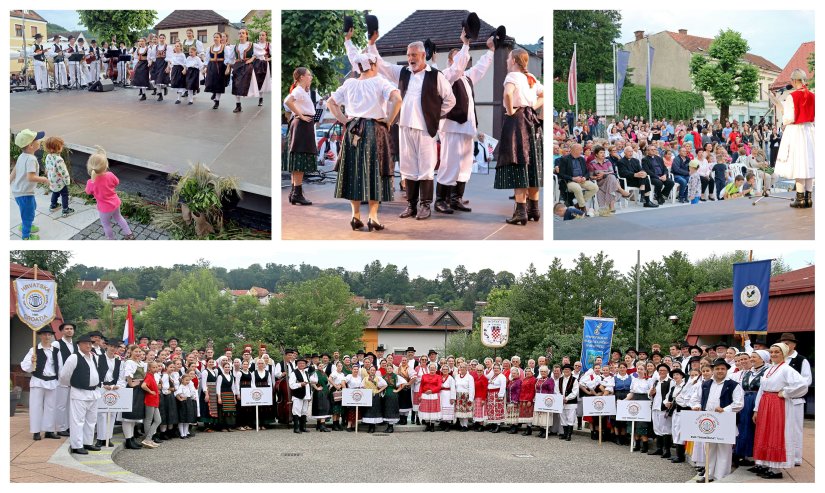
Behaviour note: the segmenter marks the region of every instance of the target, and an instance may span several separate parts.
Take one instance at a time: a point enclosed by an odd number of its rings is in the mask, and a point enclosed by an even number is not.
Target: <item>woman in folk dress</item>
[[[507,400],[505,424],[511,425],[507,433],[514,434],[518,432],[520,428],[519,413],[519,401],[523,379],[523,372],[519,367],[515,366],[510,368],[508,389],[507,390]]]
[[[359,388],[364,388],[364,380],[361,376],[361,372],[356,369],[345,377],[346,387],[350,389]],[[357,408],[353,406],[345,408],[346,414],[346,420],[348,425],[347,430],[349,432],[354,432],[356,423],[356,412]]]
[[[462,360],[458,365],[458,371],[455,377],[455,390],[456,394],[455,411],[455,417],[459,420],[460,426],[460,431],[465,432],[469,431],[469,421],[473,416],[473,406],[475,398],[475,380],[469,372],[467,363]]]
[[[273,394],[273,382],[271,369],[267,364],[265,358],[261,357],[256,361],[256,369],[252,373],[252,377],[251,388],[262,388]],[[265,429],[269,426],[273,426],[275,421],[275,410],[273,405],[267,406],[258,406],[258,420],[260,427]]]
[[[483,364],[477,363],[475,367],[475,371],[471,372],[474,380],[474,392],[473,413],[474,431],[479,432],[484,431],[484,426],[486,419],[486,408],[487,396],[488,380],[485,373]]]
[[[226,90],[226,81],[230,78],[226,75],[227,63],[226,57],[227,49],[223,42],[222,33],[215,33],[213,37],[213,44],[209,47],[205,81],[204,92],[211,93],[211,99],[214,103],[212,109],[218,109],[221,96]]]
[[[372,406],[367,408],[362,419],[363,423],[368,424],[368,433],[375,433],[376,425],[383,422],[382,393],[387,386],[386,382],[378,373],[375,366],[371,366],[368,371],[368,376],[364,381],[364,388],[368,389],[372,391]]]
[[[144,352],[140,347],[132,345],[128,349],[130,358],[126,361],[124,371],[126,386],[133,390],[132,407],[132,412],[123,412],[121,416],[122,426],[125,439],[125,448],[130,449],[139,449],[144,448],[137,441],[135,437],[135,428],[136,424],[142,423],[144,418],[144,392],[141,387],[146,374],[147,366],[142,360],[144,356]]]
[[[170,87],[176,91],[176,99],[175,104],[180,104],[180,98],[186,87],[186,81],[184,75],[186,56],[182,50],[182,46],[180,42],[176,42],[173,48],[173,52],[167,55],[167,70],[169,74],[169,79]]]
[[[408,383],[402,388],[398,394],[400,419],[398,424],[403,425],[407,425],[408,416],[412,411],[413,406],[412,401],[412,390],[411,392],[412,379],[415,374],[414,369],[409,365],[407,356],[402,356],[397,372],[398,376],[402,378]]]
[[[520,427],[521,423],[526,425],[526,430],[521,434],[524,436],[530,436],[532,433],[532,424],[534,412],[534,403],[536,392],[536,379],[531,368],[528,367],[524,372],[518,399],[519,411],[518,423]]]
[[[385,365],[386,371],[383,378],[387,384],[383,393],[382,403],[383,409],[383,420],[386,424],[385,433],[393,433],[395,424],[399,422],[400,418],[399,397],[399,393],[407,387],[407,380],[396,373],[394,366],[391,362]],[[382,361],[382,363],[386,362],[387,360]]]
[[[545,365],[539,366],[539,376],[535,381],[534,388],[536,394],[553,394],[555,391],[555,381],[549,377],[549,368]],[[545,438],[547,429],[551,424],[551,413],[538,411],[534,411],[531,425],[539,427],[539,432],[537,436],[540,438]]]
[[[414,375],[411,388],[413,412],[411,416],[411,422],[417,425],[421,425],[420,416],[419,417],[421,393],[420,384],[422,375],[428,373],[428,358],[425,356],[421,356],[419,362],[418,366],[415,367],[413,371]]]
[[[488,379],[486,409],[487,417],[486,421],[489,425],[489,430],[493,433],[499,433],[501,430],[501,426],[505,421],[505,397],[507,389],[507,379],[502,372],[502,365],[498,363],[494,363],[492,377]]]
[[[148,58],[149,50],[146,44],[146,39],[142,37],[138,40],[138,46],[135,48],[133,56],[134,70],[131,80],[131,86],[139,88],[140,101],[146,101],[146,95],[144,91],[150,87],[150,72]]]
[[[437,367],[436,363],[429,363],[426,372],[422,372],[420,378],[421,382],[419,388],[421,395],[418,415],[421,421],[425,423],[425,431],[435,432],[435,423],[441,419],[441,409],[440,396],[442,380],[441,375],[437,373]]]
[[[341,417],[343,413],[342,398],[342,392],[346,385],[346,374],[344,369],[344,365],[342,361],[338,361],[335,366],[329,377],[330,390],[332,393],[332,403],[331,407],[332,419],[332,425],[331,429],[334,431],[344,431],[340,423]]]
[[[242,112],[241,97],[259,97],[257,83],[252,65],[254,61],[254,47],[252,43],[248,41],[248,33],[247,29],[243,28],[239,32],[239,40],[234,49],[234,64],[226,68],[226,76],[231,70],[232,82],[232,93],[236,98],[236,106],[233,112],[237,113]]]
[[[252,66],[257,84],[257,89],[259,94],[258,107],[263,106],[263,98],[262,94],[271,92],[271,46],[268,40],[266,31],[261,31],[259,35],[258,42],[254,44],[254,55],[255,59]]]
[[[304,206],[313,204],[304,197],[302,186],[304,173],[317,171],[317,165],[314,116],[315,112],[315,106],[311,97],[312,72],[306,67],[298,67],[293,72],[293,82],[288,95],[284,101],[284,107],[290,112],[290,117],[287,135],[287,141],[288,149],[282,153],[282,171],[291,173],[291,189],[288,200],[290,204]]]
[[[776,160],[775,171],[777,175],[794,179],[796,183],[796,198],[789,206],[796,208],[812,208],[812,194],[815,175],[815,130],[814,121],[815,95],[806,87],[807,76],[803,70],[795,69],[791,75],[792,92],[786,96],[783,102],[779,103],[773,95],[769,93],[772,101],[783,109],[782,122],[785,126],[782,135]]]
[[[442,365],[440,377],[441,381],[439,396],[441,411],[440,423],[439,428],[447,433],[455,420],[455,411],[456,393],[455,380],[451,374],[450,365]]]

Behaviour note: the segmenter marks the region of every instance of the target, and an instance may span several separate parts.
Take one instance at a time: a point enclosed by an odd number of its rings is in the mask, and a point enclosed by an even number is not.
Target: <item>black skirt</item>
[[[534,110],[528,107],[521,107],[512,115],[506,117],[502,128],[502,135],[495,152],[497,158],[496,175],[494,181],[494,189],[506,189],[542,187],[543,157],[542,143],[541,139],[542,125]]]
[[[177,401],[177,405],[178,419],[179,423],[195,423],[197,420],[197,406],[195,400],[191,398],[181,401]]]
[[[331,415],[331,410],[330,393],[327,391],[313,391],[311,411],[311,416],[327,416]]]
[[[412,404],[412,398],[411,389],[407,386],[398,393],[398,401],[399,409],[407,410],[412,409],[413,405]]]
[[[249,94],[253,73],[252,67],[244,62],[239,60],[233,64],[232,73],[232,94],[238,96],[247,97]]]
[[[366,409],[361,418],[383,418],[383,400],[379,392],[373,395],[372,402],[372,406]]]
[[[197,68],[189,67],[188,66],[185,76],[186,83],[185,86],[186,89],[195,93],[199,92],[200,86],[199,82],[200,80],[200,72]]]
[[[170,81],[170,76],[166,73],[166,69],[168,65],[165,59],[161,58],[157,58],[153,64],[152,67],[153,78],[155,85],[169,85]]]
[[[315,127],[313,121],[307,122],[297,117],[293,117],[290,123],[289,136],[290,134],[289,145],[289,153],[305,153],[312,154],[314,158],[317,151],[315,140]]]
[[[172,392],[169,394],[161,394],[159,411],[161,415],[161,423],[165,425],[174,425],[179,422],[177,400]]]
[[[135,87],[142,88],[146,88],[150,87],[149,78],[149,68],[147,60],[141,60],[136,63],[134,70],[134,73],[131,81],[131,85]]]
[[[383,417],[388,420],[396,420],[400,418],[400,411],[399,396],[400,392],[396,393],[389,389],[385,391],[382,404],[383,406]]]
[[[143,390],[140,386],[132,387],[133,392],[132,407],[132,412],[122,412],[122,418],[124,419],[142,421],[145,414],[144,409],[144,398],[145,394]]]
[[[179,65],[173,65],[171,69],[170,82],[170,87],[177,89],[185,89],[185,78],[183,74],[183,66]]]
[[[224,62],[216,62],[210,61],[207,65],[207,70],[205,80],[205,92],[214,93],[224,93],[227,85],[229,77],[225,75],[226,66]]]
[[[266,79],[267,73],[269,69],[269,63],[265,60],[255,59],[252,64],[255,75],[256,80],[258,89],[261,90]]]

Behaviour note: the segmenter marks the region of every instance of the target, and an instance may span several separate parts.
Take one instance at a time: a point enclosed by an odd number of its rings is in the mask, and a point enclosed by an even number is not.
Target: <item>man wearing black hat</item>
[[[578,404],[579,392],[580,387],[576,378],[573,374],[573,366],[568,363],[563,366],[562,371],[562,376],[558,379],[558,384],[555,388],[555,393],[561,396],[563,400],[563,409],[560,415],[561,424],[563,432],[559,434],[559,440],[564,440],[571,441],[572,432],[577,420],[576,417]]]
[[[378,69],[381,74],[397,86],[402,96],[402,104],[399,121],[399,159],[402,178],[406,184],[408,206],[399,217],[405,218],[428,219],[431,214],[430,204],[433,198],[433,182],[435,166],[438,160],[436,138],[440,122],[455,105],[455,98],[448,80],[443,74],[426,64],[424,43],[417,41],[409,44],[407,50],[408,66],[402,66],[385,62],[381,59],[375,44],[377,33],[369,39],[368,51],[379,57]]]
[[[121,341],[119,339],[111,338],[103,341],[104,353],[98,357],[98,373],[102,381],[102,387],[106,390],[118,390],[121,386],[125,386],[125,364],[122,364],[121,358],[116,353],[119,345]],[[99,412],[97,416],[97,438],[96,447],[105,447],[108,440],[109,446],[113,446],[111,442],[116,413]]]
[[[409,346],[406,350],[406,356],[408,361],[408,365],[409,365],[411,369],[415,370],[419,364],[420,364],[415,355],[416,350],[413,346]]]
[[[384,359],[384,354],[386,350],[384,344],[379,344],[376,349],[375,353],[375,362],[374,362],[376,366],[380,366],[380,364]]]
[[[670,461],[674,463],[681,463],[686,461],[685,452],[684,440],[681,436],[681,429],[680,412],[684,410],[689,410],[690,392],[685,392],[688,390],[685,373],[678,367],[669,372],[672,382],[670,386],[669,391],[664,401],[667,411],[671,416],[672,441],[676,448],[676,455]]]
[[[88,333],[88,334],[92,341],[92,350],[96,356],[101,356],[106,351],[103,347],[104,343],[104,335],[99,331],[95,330]]]
[[[70,424],[70,411],[69,407],[70,399],[70,389],[69,385],[59,382],[56,393],[55,418],[56,427],[58,431],[58,435],[68,437]],[[60,351],[60,366],[62,369],[69,357],[77,351],[77,347],[73,339],[75,328],[73,323],[65,322],[58,327],[62,337],[57,341]]]
[[[695,345],[689,345],[689,357],[682,360],[682,370],[687,374],[690,370],[690,365],[694,358],[701,360],[702,350],[699,346]]]
[[[61,384],[70,386],[70,448],[72,453],[83,455],[88,455],[87,450],[99,451],[100,447],[92,445],[97,417],[97,401],[100,396],[101,379],[98,370],[97,359],[92,351],[92,339],[88,334],[81,336],[78,340],[78,352],[69,357],[61,369],[59,379]]]
[[[45,432],[45,438],[59,439],[55,431],[55,414],[59,369],[59,345],[53,340],[54,332],[48,325],[37,331],[40,341],[36,348],[30,349],[21,363],[21,370],[32,374],[30,381],[29,410],[30,431],[33,435],[33,440],[41,440],[41,432]]]
[[[310,407],[310,402],[312,394],[309,388],[309,376],[306,368],[307,360],[303,357],[299,357],[296,362],[297,368],[289,374],[289,387],[291,391],[293,426],[294,433],[308,432],[306,425],[307,417]]]
[[[782,333],[779,340],[787,345],[789,350],[786,360],[787,364],[798,372],[806,381],[809,387],[812,382],[812,374],[809,361],[803,356],[796,351],[797,339],[793,333]],[[792,427],[795,437],[794,461],[797,466],[801,465],[802,461],[803,433],[804,409],[805,397],[800,398],[793,398],[793,415],[785,418],[792,422]]]
[[[46,51],[46,56],[47,56],[53,59],[55,88],[58,89],[61,87],[68,88],[67,69],[62,45],[60,43],[60,35],[54,35],[52,39],[52,47]]]
[[[34,39],[34,43],[32,47],[32,50],[34,62],[34,75],[37,92],[41,94],[43,90],[48,90],[48,70],[45,55],[45,49],[41,42],[43,36],[39,33],[36,33]]]
[[[438,367],[438,354],[436,350],[432,349],[430,349],[428,353],[428,364],[431,363],[435,363]],[[426,372],[426,367],[425,370]]]
[[[739,412],[744,404],[744,393],[742,387],[736,382],[727,378],[727,373],[731,366],[722,358],[717,358],[713,363],[713,378],[702,383],[700,392],[695,392],[690,402],[690,407],[694,410],[700,410],[712,412]],[[733,444],[727,444],[709,443],[708,448],[708,469],[703,473],[708,475],[709,481],[721,479],[731,474]],[[696,482],[704,482],[706,478],[700,477]]]
[[[670,368],[665,364],[659,364],[656,369],[658,374],[658,378],[655,383],[649,394],[652,398],[652,418],[653,430],[655,437],[656,449],[648,453],[648,455],[659,455],[663,458],[670,458],[672,423],[671,416],[665,403],[665,400],[670,390],[672,383],[670,376]]]

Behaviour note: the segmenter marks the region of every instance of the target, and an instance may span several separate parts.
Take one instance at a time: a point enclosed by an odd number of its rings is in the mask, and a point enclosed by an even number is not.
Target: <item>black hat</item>
[[[573,371],[573,365],[572,365],[568,363],[562,366],[562,370],[567,369],[571,369],[569,370]]]
[[[308,362],[306,358],[303,356],[299,356],[295,361],[296,365],[299,362],[304,361],[302,362],[307,363]]]
[[[312,353],[310,357],[311,359],[320,358],[320,355],[317,353]]]
[[[782,333],[779,339],[779,342],[789,341],[790,342],[794,342],[794,343],[798,342],[794,334],[793,333],[785,332],[786,333]]]
[[[321,352],[321,357],[327,356],[325,357],[331,358],[330,354],[326,352],[322,353]]]
[[[406,349],[406,352],[414,352],[416,351],[414,347],[410,346]]]
[[[436,52],[436,45],[432,40],[428,38],[424,43],[426,59],[428,61],[432,59]]]
[[[373,15],[368,14],[364,16],[367,27],[368,34],[368,38],[371,38],[372,36],[379,28],[378,18]]]
[[[81,336],[74,342],[80,343],[87,342],[91,343],[92,341],[91,337],[89,334],[85,334]]]
[[[284,354],[289,354],[293,352],[294,352],[294,350],[290,348],[288,348],[284,350]]]
[[[712,367],[714,368],[718,366],[723,365],[730,370],[731,366],[724,358],[717,358],[717,359],[713,361]]]
[[[652,352],[651,357],[657,356],[662,357],[662,356],[661,352],[657,351],[653,351],[653,354]]]
[[[474,40],[478,38],[479,32],[481,26],[479,18],[475,12],[470,12],[466,19],[462,21],[462,26],[464,29],[466,37],[471,40]]]
[[[628,348],[625,352],[625,354],[630,354],[628,353],[633,352],[638,354],[638,353],[636,349],[631,347],[632,348]]]
[[[353,17],[345,15],[344,18],[343,32],[346,34],[351,28],[352,30],[354,25],[353,21]]]
[[[36,33],[34,37],[34,39],[41,39],[43,37],[41,33]]]
[[[669,366],[663,363],[660,363],[656,368],[657,373],[659,369],[663,367],[667,369],[669,374],[671,370]]]
[[[115,338],[107,338],[109,339],[105,339],[107,345],[115,346],[119,346],[123,341],[121,339]]]
[[[642,349],[642,350],[637,351],[637,355],[639,355],[644,354],[649,356],[649,355],[648,351]]]
[[[57,40],[55,39],[59,40],[60,36],[59,34],[55,34],[52,39],[53,40]]]
[[[682,369],[677,367],[670,371],[670,375],[671,379],[676,373],[680,374],[683,378],[687,377]]]
[[[717,343],[713,346],[715,350],[716,349],[720,347],[724,347],[726,350],[729,346],[726,344],[728,343],[722,342],[721,341]]]
[[[701,355],[702,351],[703,352],[701,347],[698,347],[700,346],[694,344],[689,346],[689,352],[693,350],[693,349],[697,349]]]
[[[59,330],[62,332],[66,326],[70,326],[74,329],[76,330],[76,324],[69,322],[65,322],[59,325]]]
[[[105,336],[99,331],[95,330],[88,333],[89,338],[90,337],[95,337],[95,336],[103,338]]]
[[[755,339],[757,340],[753,341],[753,345],[760,345],[767,346],[767,343],[765,339]]]
[[[500,26],[490,35],[494,37],[493,38],[494,45],[496,49],[502,46],[507,37],[506,30],[505,26]]]
[[[385,346],[383,344],[379,344],[376,349],[376,351],[386,351]]]
[[[46,333],[49,333],[54,335],[54,330],[50,327],[52,326],[47,325],[38,330],[37,333],[38,335]]]
[[[149,337],[145,335],[139,335],[137,338],[137,340],[144,339],[144,338],[149,339]]]
[[[356,353],[356,355],[365,355],[366,353],[363,349],[359,349]]]
[[[377,361],[377,357],[376,356],[373,352],[367,352],[365,356],[371,356],[373,359],[373,361]]]
[[[430,349],[428,353],[428,355],[432,354],[436,354],[437,356],[438,352],[434,349]]]
[[[702,358],[701,356],[692,356],[688,361],[688,368],[695,362],[701,362]]]

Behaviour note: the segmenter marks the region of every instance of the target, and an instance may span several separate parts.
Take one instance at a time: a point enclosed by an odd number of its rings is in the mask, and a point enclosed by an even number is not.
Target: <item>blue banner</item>
[[[651,74],[654,55],[655,50],[652,46],[648,46],[649,51],[649,55],[647,67],[646,84],[646,100],[650,105],[652,101],[651,88]]]
[[[615,323],[615,319],[607,318],[585,317],[584,324],[581,359],[582,365],[582,371],[586,371],[592,367],[596,357],[601,357],[604,362],[609,360]]]
[[[623,88],[630,57],[630,51],[617,50],[617,86],[616,90],[617,94],[616,100],[620,102],[621,95]],[[615,109],[618,115],[618,108]]]
[[[734,328],[735,332],[767,333],[768,327],[768,302],[770,285],[771,259],[744,263],[733,264],[733,304]]]

